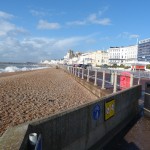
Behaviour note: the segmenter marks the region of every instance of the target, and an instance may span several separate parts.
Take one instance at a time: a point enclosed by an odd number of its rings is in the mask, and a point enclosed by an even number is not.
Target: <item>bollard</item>
[[[133,74],[131,74],[130,77],[130,87],[134,86],[133,85]]]
[[[105,71],[103,71],[103,75],[102,88],[100,89],[105,89]]]
[[[97,70],[95,70],[95,80],[94,85],[97,86]]]
[[[82,68],[82,79],[84,79],[84,68]]]
[[[88,68],[87,77],[87,82],[89,82],[89,70]]]
[[[80,77],[80,68],[78,68],[78,77]]]
[[[111,76],[111,85],[115,84],[114,83],[114,73],[112,73]]]
[[[34,150],[37,142],[37,133],[30,133],[29,136],[29,142],[31,150],[33,149]]]
[[[114,94],[117,90],[117,72],[115,72],[114,83],[114,87],[113,92]]]

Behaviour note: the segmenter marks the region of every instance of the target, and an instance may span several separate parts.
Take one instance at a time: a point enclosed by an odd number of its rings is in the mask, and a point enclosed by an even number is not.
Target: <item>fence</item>
[[[130,72],[127,74],[122,74],[126,71],[115,70],[111,70],[105,69],[107,70],[101,69],[103,70],[97,69],[85,69],[80,67],[64,66],[59,66],[62,68],[66,70],[71,74],[77,77],[87,81],[87,82],[91,82],[96,86],[100,87],[102,89],[106,89],[111,91],[114,93],[122,89],[125,89],[131,87],[135,85],[137,85],[141,84],[142,86],[142,90],[145,91],[145,83],[150,80],[150,73],[146,72],[139,71],[135,72]],[[128,86],[127,85],[123,85],[121,79],[122,75],[123,76],[128,79]]]

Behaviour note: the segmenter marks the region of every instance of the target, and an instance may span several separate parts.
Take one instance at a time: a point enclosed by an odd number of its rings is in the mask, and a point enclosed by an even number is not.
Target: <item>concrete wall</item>
[[[141,95],[141,86],[136,86],[129,89],[116,93],[90,103],[83,106],[66,111],[44,119],[29,124],[23,141],[20,148],[21,150],[28,149],[28,137],[29,133],[35,132],[42,135],[43,150],[82,150],[91,149],[95,150],[97,147],[93,147],[93,145],[98,145],[99,150],[108,142],[112,139],[115,134],[116,134],[132,120],[139,112],[138,107],[138,100]],[[105,121],[105,104],[111,100],[115,100],[115,108],[114,106],[115,113],[112,117]],[[95,109],[97,105],[100,106],[100,114],[95,115]],[[6,140],[5,138],[1,141]]]

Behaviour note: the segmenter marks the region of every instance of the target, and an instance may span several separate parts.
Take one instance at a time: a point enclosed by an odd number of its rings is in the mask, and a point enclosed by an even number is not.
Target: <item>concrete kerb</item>
[[[0,149],[3,150],[18,150],[24,140],[24,138],[28,129],[29,124],[27,123],[23,123],[25,124],[21,124],[17,126],[8,128],[2,136],[1,138],[0,136]]]

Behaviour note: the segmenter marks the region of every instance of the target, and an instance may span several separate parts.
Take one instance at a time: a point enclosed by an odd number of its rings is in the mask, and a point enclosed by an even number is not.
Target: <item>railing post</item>
[[[133,85],[133,74],[131,74],[130,77],[130,87],[134,86]]]
[[[78,68],[78,77],[80,77],[80,68]]]
[[[105,89],[105,71],[103,71],[103,75],[102,88],[100,89]]]
[[[87,71],[87,82],[89,82],[89,68]]]
[[[111,76],[111,85],[115,84],[114,83],[114,73],[112,73]]]
[[[114,87],[113,92],[114,94],[117,90],[117,72],[115,72],[114,83]]]
[[[74,66],[73,68],[73,76],[74,74]]]
[[[95,70],[95,80],[94,85],[97,86],[97,70]]]
[[[75,77],[77,74],[77,68],[75,66]]]
[[[140,77],[138,80],[138,86],[140,83]]]
[[[72,67],[70,67],[70,72],[72,75]]]
[[[84,79],[84,68],[82,68],[82,79]]]
[[[68,66],[68,71],[70,74],[70,66]]]

